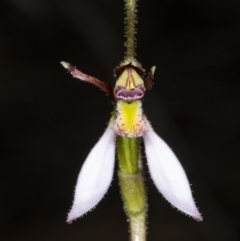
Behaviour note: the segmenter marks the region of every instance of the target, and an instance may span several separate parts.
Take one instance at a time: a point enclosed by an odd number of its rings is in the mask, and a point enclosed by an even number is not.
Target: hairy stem
[[[128,138],[119,136],[117,143],[119,166],[119,172],[118,174],[120,187],[125,210],[130,223],[130,233],[131,241],[146,241],[146,223],[147,201],[146,193],[141,163],[140,146],[140,142],[139,138]]]
[[[133,57],[136,55],[135,50],[136,43],[135,36],[136,31],[135,26],[135,25],[137,22],[137,16],[136,14],[137,10],[136,8],[137,4],[137,0],[124,0],[125,2],[125,11],[126,15],[125,20],[125,32],[126,40],[125,44],[126,50],[126,57]]]

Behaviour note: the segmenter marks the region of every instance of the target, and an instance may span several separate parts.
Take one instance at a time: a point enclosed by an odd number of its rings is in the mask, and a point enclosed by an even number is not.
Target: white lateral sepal
[[[181,211],[191,216],[195,219],[201,221],[202,219],[201,215],[198,210],[193,199],[192,194],[188,180],[186,175],[179,161],[173,152],[167,144],[151,129],[143,136],[144,140],[145,150],[148,164],[151,176],[155,184],[158,189],[162,194],[170,203]]]
[[[107,191],[111,183],[113,175],[115,158],[115,142],[116,136],[110,123],[102,136],[97,143],[93,148],[86,159],[79,174],[76,186],[75,191],[74,199],[72,207],[68,215],[67,222],[71,222],[84,214],[89,211],[98,204],[98,203],[103,197]]]

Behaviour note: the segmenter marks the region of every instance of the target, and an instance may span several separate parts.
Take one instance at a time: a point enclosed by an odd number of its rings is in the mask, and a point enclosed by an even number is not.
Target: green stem
[[[139,138],[128,138],[119,136],[117,141],[117,145],[119,165],[119,169],[120,169],[118,174],[120,187],[125,210],[130,222],[131,241],[146,241],[146,219],[147,203],[146,192],[144,182],[143,172],[141,167],[140,142]]]
[[[136,43],[135,38],[136,29],[135,31],[135,25],[137,22],[137,17],[136,13],[137,9],[136,10],[137,3],[136,5],[137,0],[124,0],[125,2],[125,9],[126,13],[125,24],[126,24],[125,31],[126,40],[125,44],[126,50],[126,57],[133,57],[136,55],[135,50]]]
[[[137,138],[130,138],[122,137],[118,136],[118,140],[117,144],[118,152],[119,165],[120,171],[126,174],[138,174],[139,170],[138,159],[139,159],[139,155],[140,147],[139,149],[140,140]]]

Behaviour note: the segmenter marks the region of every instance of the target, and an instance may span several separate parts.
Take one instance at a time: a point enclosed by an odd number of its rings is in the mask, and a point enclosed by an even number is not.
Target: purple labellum
[[[142,86],[140,86],[131,90],[126,90],[125,88],[121,87],[118,86],[115,90],[114,92],[116,100],[117,99],[127,101],[132,101],[137,100],[143,98],[145,90],[144,89]]]

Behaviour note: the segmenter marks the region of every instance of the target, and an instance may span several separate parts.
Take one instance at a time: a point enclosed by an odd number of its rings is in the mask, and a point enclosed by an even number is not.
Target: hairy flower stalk
[[[130,226],[130,233],[131,241],[146,241],[146,224],[147,202],[147,198],[143,175],[141,154],[140,151],[140,138],[135,138],[123,137],[119,136],[118,139],[117,145],[119,168],[119,183],[124,204],[124,208],[129,220]],[[136,55],[135,50],[136,45],[135,34],[136,33],[135,26],[137,22],[137,14],[136,16],[137,8],[137,0],[125,0],[125,9],[126,13],[125,22],[125,34],[126,40],[125,44],[126,50],[126,57],[133,57]]]
[[[125,0],[126,6],[126,57],[114,71],[114,75],[116,79],[115,87],[113,88],[107,83],[89,75],[85,74],[69,63],[65,62],[60,62],[74,77],[86,82],[93,84],[105,92],[114,105],[114,109],[107,127],[102,136],[90,152],[85,161],[79,174],[76,185],[73,204],[66,220],[70,223],[94,208],[100,201],[106,193],[112,181],[115,162],[115,149],[117,149],[118,164],[119,170],[118,172],[119,184],[126,214],[130,224],[130,233],[131,241],[146,241],[146,225],[147,199],[142,167],[142,162],[140,146],[143,141],[149,171],[153,181],[159,191],[166,199],[170,203],[179,210],[197,220],[201,221],[202,217],[197,208],[193,199],[189,183],[186,175],[178,159],[169,146],[155,133],[142,108],[142,100],[146,91],[152,87],[155,65],[151,68],[145,80],[143,79],[145,72],[140,63],[134,58],[135,52],[135,42],[136,0]]]
[[[135,37],[136,32],[135,25],[137,22],[137,17],[136,12],[137,14],[137,7],[136,9],[137,4],[137,0],[124,0],[125,2],[125,12],[126,10],[125,25],[126,23],[125,29],[126,43],[125,41],[126,53],[126,57],[135,57],[136,53],[135,52],[135,48],[136,44]]]
[[[119,179],[119,183],[126,213],[129,219],[130,227],[130,232],[131,240],[136,241],[142,241],[146,240],[146,212],[147,208],[146,201],[146,194],[143,175],[141,162],[140,143],[140,138],[136,138],[120,137],[119,135],[117,143],[118,156],[119,166],[119,171],[118,175]]]

